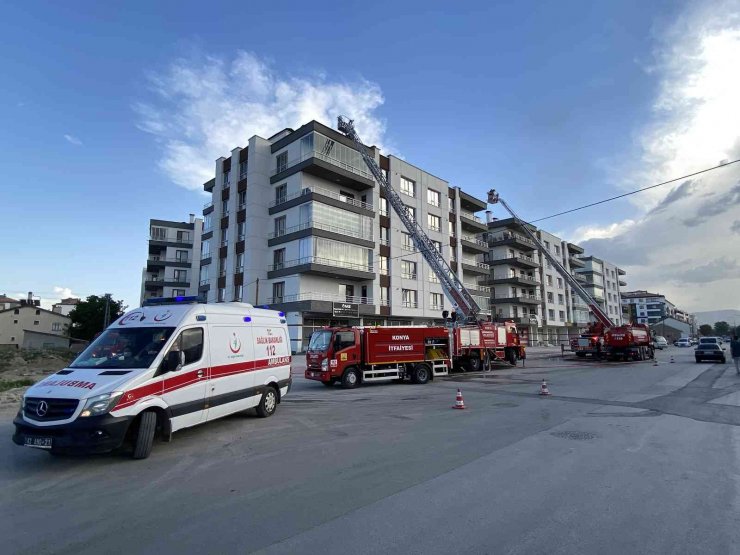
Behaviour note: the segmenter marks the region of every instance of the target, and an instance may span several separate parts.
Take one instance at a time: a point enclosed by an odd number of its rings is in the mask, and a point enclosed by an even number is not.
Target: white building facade
[[[190,215],[190,222],[180,222],[165,220],[151,219],[149,236],[147,261],[142,273],[141,303],[150,298],[197,295],[199,284],[198,280],[200,265],[201,238],[203,229],[203,220]]]
[[[230,156],[216,161],[215,177],[203,186],[213,199],[204,208],[204,226],[201,251],[200,290],[210,302],[243,301],[285,311],[289,326],[293,352],[303,351],[313,330],[326,325],[382,325],[439,322],[442,310],[451,308],[439,284],[414,246],[396,214],[392,211],[351,139],[313,120],[297,130],[287,129],[267,139],[257,136],[250,138],[246,148],[234,148]],[[480,235],[486,231],[485,223],[475,214],[485,209],[485,203],[427,172],[393,156],[385,157],[374,147],[370,150],[391,184],[479,302],[483,316],[488,316],[490,291],[483,283],[490,269],[482,260],[488,246]]]

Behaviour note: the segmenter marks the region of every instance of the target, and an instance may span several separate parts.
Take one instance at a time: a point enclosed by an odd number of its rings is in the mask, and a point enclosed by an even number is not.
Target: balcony
[[[475,283],[463,283],[464,287],[473,295],[476,294],[480,296],[490,297],[491,288],[486,286]]]
[[[578,245],[572,243],[568,243],[567,248],[570,253],[574,255],[580,255],[584,254],[585,250],[581,247]]]
[[[627,282],[621,279],[619,279],[618,282],[620,287],[625,287],[627,286]]]
[[[269,213],[274,214],[291,207],[315,200],[327,204],[348,210],[348,206],[357,209],[356,212],[371,216],[374,216],[373,205],[370,203],[363,202],[331,190],[316,186],[305,187],[300,191],[285,195],[268,203]]]
[[[167,266],[172,267],[180,267],[187,268],[191,266],[192,260],[174,257],[154,256],[149,257],[147,261],[147,268],[163,267]]]
[[[370,248],[374,247],[371,230],[364,232],[312,220],[307,222],[277,231],[270,232],[268,235],[268,245],[271,246],[278,243],[297,239],[313,234],[336,240],[345,240],[347,236],[359,240],[353,242]],[[311,233],[316,230],[323,231],[326,234],[318,233]],[[276,242],[275,239],[282,239]],[[335,237],[339,235],[343,237]]]
[[[527,251],[534,251],[537,247],[533,241],[523,235],[509,231],[502,231],[504,232],[493,233],[489,235],[489,244],[491,247],[496,246],[512,246]]]
[[[464,210],[476,212],[476,211],[487,210],[487,202],[479,199],[461,190],[458,190],[459,192],[461,208]]]
[[[180,245],[188,247],[193,245],[193,238],[187,237],[157,234],[150,234],[149,240],[156,246],[168,246]]]
[[[474,273],[478,273],[483,275],[487,275],[490,270],[489,264],[480,262],[474,259],[470,259],[462,258],[460,262],[461,262],[463,269],[468,272]]]
[[[495,257],[489,261],[490,265],[500,265],[505,264],[520,267],[527,269],[532,269],[540,267],[539,262],[532,257],[520,254],[515,256],[503,255]]]
[[[503,284],[516,284],[526,286],[535,286],[540,284],[539,278],[535,276],[532,277],[519,274],[521,275],[511,275],[503,277],[498,277],[494,276],[488,279],[487,283],[492,285]]]
[[[372,297],[351,296],[309,292],[290,295],[285,295],[281,297],[271,297],[267,299],[268,304],[285,303],[304,301],[325,301],[365,305],[373,305],[374,301]]]
[[[504,297],[496,297],[491,300],[491,304],[498,304],[502,303],[507,304],[532,304],[536,305],[542,303],[542,297],[538,295],[532,295],[510,294]]]
[[[343,145],[336,143],[331,151],[333,153],[328,155],[323,151],[312,150],[272,170],[270,179],[271,183],[275,183],[297,172],[302,171],[339,184],[340,186],[358,191],[374,187],[373,177],[357,152]],[[334,154],[342,151],[339,147],[355,152],[358,156],[353,163],[336,158]]]
[[[173,277],[172,278],[162,277],[149,277],[144,281],[145,288],[177,287],[183,288],[187,288],[191,285],[188,280],[183,281]]]
[[[461,245],[464,250],[471,251],[475,252],[484,253],[488,252],[488,245],[487,241],[481,239],[475,236],[465,235],[460,235]]]
[[[465,229],[472,230],[476,232],[483,232],[487,231],[487,226],[485,222],[479,217],[474,214],[467,212],[461,211],[459,215],[462,228]]]
[[[202,213],[205,215],[212,213],[214,210],[214,206],[212,201],[210,201],[204,204]]]
[[[571,256],[569,259],[570,266],[573,268],[585,268],[586,266],[585,262],[576,256]]]
[[[313,256],[306,257],[268,266],[268,278],[270,279],[290,275],[303,273],[312,274],[330,277],[341,277],[352,280],[359,281],[371,280],[375,279],[375,274],[372,266]]]

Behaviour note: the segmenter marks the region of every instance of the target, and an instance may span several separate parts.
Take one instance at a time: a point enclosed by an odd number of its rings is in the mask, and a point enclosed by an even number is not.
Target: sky
[[[0,104],[0,162],[5,175],[1,182],[4,243],[0,292],[19,297],[32,290],[47,306],[61,297],[108,293],[137,307],[151,218],[185,221],[208,201],[201,185],[214,174],[215,161],[256,134],[264,137],[315,119],[333,127],[338,113],[352,116],[363,139],[481,197],[493,186],[525,219],[533,220],[740,158],[740,0],[624,2],[366,2],[282,3],[168,2],[16,2],[3,5]],[[628,288],[661,292],[682,309],[694,311],[740,308],[740,163],[702,175],[537,224],[626,269]],[[493,207],[494,216],[505,217],[500,207]]]

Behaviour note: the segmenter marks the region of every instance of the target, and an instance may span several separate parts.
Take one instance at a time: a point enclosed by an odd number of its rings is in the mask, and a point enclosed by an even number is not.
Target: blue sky
[[[8,2],[3,9],[0,103],[4,230],[11,236],[4,250],[0,293],[34,292],[50,300],[70,291],[81,296],[109,291],[132,306],[137,304],[150,217],[184,220],[207,200],[197,186],[216,158],[256,134],[276,132],[279,125],[298,125],[306,116],[329,118],[338,109],[354,111],[364,137],[481,197],[493,185],[527,218],[534,218],[715,164],[740,150],[740,113],[727,98],[740,90],[737,78],[717,76],[726,60],[740,59],[739,2],[617,2],[610,3],[436,2],[247,3],[129,2],[119,8],[101,2]],[[626,267],[631,288],[659,288],[690,311],[740,307],[740,294],[726,299],[725,291],[740,291],[738,249],[717,250],[710,258],[634,256],[632,245],[646,236],[663,238],[650,251],[662,250],[682,233],[700,242],[719,233],[706,222],[689,226],[679,203],[652,213],[666,192],[622,201],[543,224],[546,229],[594,245],[594,253]],[[730,189],[740,173],[723,169],[721,178],[691,184],[688,193],[723,201],[717,217],[724,235],[736,243],[740,235],[740,194]],[[727,128],[707,142],[707,123],[719,113]],[[703,287],[701,296],[687,292],[702,274],[721,276]],[[669,278],[656,269],[672,265]]]

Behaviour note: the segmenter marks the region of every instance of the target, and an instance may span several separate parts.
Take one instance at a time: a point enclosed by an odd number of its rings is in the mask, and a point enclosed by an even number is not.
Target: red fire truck
[[[484,323],[449,328],[442,326],[418,326],[327,328],[313,332],[307,351],[305,377],[331,386],[338,381],[346,388],[353,388],[363,383],[391,380],[402,381],[409,378],[413,383],[422,384],[439,375],[447,375],[452,368],[457,366],[476,371],[495,357],[514,361],[525,356],[524,347],[519,344],[516,328],[513,322],[501,323]]]
[[[645,360],[654,356],[654,349],[653,340],[648,326],[643,324],[629,324],[611,328],[605,332],[604,341],[606,345],[606,356],[613,360],[618,358],[640,360]]]
[[[571,339],[570,343],[571,349],[578,357],[585,357],[588,355],[598,358],[606,354],[604,339],[605,326],[599,322],[591,322],[583,332],[576,338]]]

